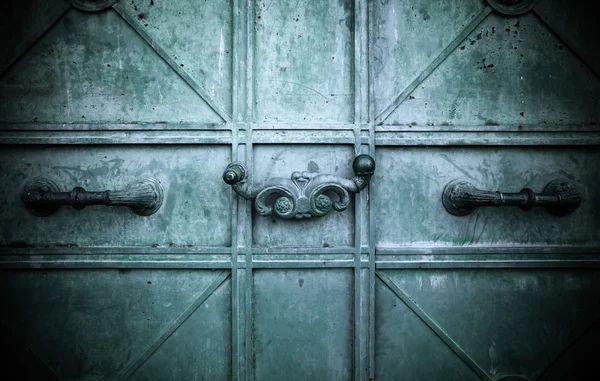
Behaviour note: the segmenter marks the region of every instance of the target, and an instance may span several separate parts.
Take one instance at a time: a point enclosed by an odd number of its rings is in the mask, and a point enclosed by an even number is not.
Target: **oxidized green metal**
[[[506,15],[513,16],[519,15],[527,12],[531,10],[536,4],[539,0],[487,0],[490,5],[497,11],[501,13]]]
[[[518,206],[522,211],[527,211],[537,206],[544,206],[549,213],[558,216],[566,216],[578,208],[581,203],[582,197],[577,187],[569,182],[558,180],[554,180],[548,183],[541,194],[537,194],[527,187],[516,193],[497,192],[479,190],[470,182],[462,180],[453,180],[445,186],[442,197],[443,204],[448,213],[459,216],[471,214],[479,206]]]
[[[263,216],[273,215],[285,219],[298,219],[324,216],[332,210],[341,211],[347,209],[350,201],[349,192],[358,193],[367,186],[375,170],[375,161],[370,155],[358,155],[354,160],[352,165],[355,176],[353,179],[346,179],[332,175],[323,175],[311,172],[292,172],[291,179],[281,178],[273,178],[264,183],[254,184],[250,186],[246,180],[247,169],[243,163],[239,162],[229,164],[223,175],[224,181],[232,186],[236,193],[246,199],[256,199],[255,204],[256,210]],[[339,201],[332,202],[331,198],[325,193],[335,193],[339,197]]]
[[[336,1],[284,0],[120,0],[6,0],[1,12],[0,109],[0,254],[0,336],[7,332],[32,357],[6,366],[19,372],[39,364],[52,374],[34,379],[88,380],[377,381],[451,381],[582,380],[597,361],[600,338],[600,190],[596,180],[600,171],[600,50],[592,36],[600,35],[594,6],[561,0],[340,0]],[[224,176],[227,182],[245,177],[249,192],[256,183],[310,187],[324,173],[353,182],[352,159],[367,152],[378,164],[368,187],[352,197],[345,211],[299,221],[274,217],[293,210],[293,198],[276,194],[264,201],[273,218],[264,218],[220,179],[228,163],[243,161]],[[129,179],[160,178],[165,200],[152,218],[139,217],[127,208],[61,208],[48,219],[25,213],[18,191],[38,176],[91,189],[126,189]],[[445,212],[441,194],[452,179],[465,179],[483,189],[543,189],[549,179],[563,179],[576,186],[585,200],[574,213],[558,219],[538,207],[525,214],[506,208],[483,208],[463,218]],[[314,200],[321,210],[342,202],[334,191]],[[289,176],[293,168],[300,171],[295,185]],[[95,196],[81,191],[70,201]]]
[[[116,0],[69,0],[72,5],[77,8],[84,11],[89,11],[94,12],[103,10],[112,6],[118,1]]]
[[[31,214],[39,216],[48,216],[56,212],[61,205],[69,205],[78,211],[89,205],[128,206],[135,213],[142,216],[148,216],[154,214],[161,206],[164,198],[162,186],[158,180],[151,178],[138,179],[130,183],[125,190],[94,192],[89,192],[81,187],[76,187],[70,192],[60,192],[58,187],[52,180],[44,178],[38,178],[25,185],[20,197],[26,208]]]

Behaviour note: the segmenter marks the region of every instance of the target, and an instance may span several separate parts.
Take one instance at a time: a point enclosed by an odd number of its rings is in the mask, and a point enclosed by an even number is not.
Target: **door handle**
[[[249,185],[247,181],[247,168],[243,163],[235,162],[228,165],[223,174],[224,181],[232,186],[233,190],[240,196],[248,200],[255,199],[255,206],[258,213],[264,216],[272,215],[286,219],[298,219],[324,216],[332,210],[341,211],[345,210],[350,202],[349,193],[358,193],[367,186],[375,169],[375,161],[370,155],[357,155],[354,160],[352,166],[355,176],[352,180],[333,175],[310,172],[293,172],[290,179],[286,178],[272,178],[263,183]],[[338,195],[338,201],[333,201],[327,194],[334,194]]]
[[[164,196],[162,187],[157,179],[149,178],[138,179],[130,183],[125,190],[93,192],[89,192],[81,187],[75,187],[71,192],[60,192],[58,187],[53,181],[46,178],[37,178],[25,185],[20,197],[28,211],[32,214],[38,216],[49,216],[55,212],[63,205],[69,205],[78,211],[89,205],[124,206],[130,207],[134,213],[143,216],[148,216],[154,213],[161,207]]]
[[[564,216],[569,214],[579,207],[582,198],[578,189],[575,185],[561,180],[554,180],[548,183],[542,193],[536,193],[527,187],[516,193],[510,193],[495,191],[485,191],[477,189],[473,184],[463,180],[453,180],[445,186],[442,197],[442,202],[447,212],[457,216],[469,215],[478,207],[483,206],[517,206],[525,212],[537,206],[544,206],[549,213],[558,216]]]

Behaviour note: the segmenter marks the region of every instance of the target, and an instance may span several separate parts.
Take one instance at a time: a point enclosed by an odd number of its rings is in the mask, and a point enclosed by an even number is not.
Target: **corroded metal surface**
[[[249,185],[247,181],[247,170],[244,164],[239,162],[229,164],[223,175],[223,180],[232,187],[237,194],[246,199],[255,199],[255,206],[258,213],[264,216],[271,215],[286,219],[298,219],[324,216],[333,210],[340,211],[346,210],[350,202],[350,193],[358,193],[367,186],[375,170],[375,160],[367,155],[359,155],[354,160],[352,166],[355,175],[354,179],[347,179],[336,176],[313,173],[307,171],[301,172],[293,172],[290,179],[282,178],[273,178],[264,183]],[[328,194],[337,194],[338,201],[333,201]]]
[[[581,203],[581,195],[576,186],[566,181],[554,180],[547,184],[542,193],[537,194],[529,188],[525,188],[517,193],[509,193],[497,191],[483,191],[478,189],[470,182],[463,180],[453,180],[445,186],[442,196],[442,202],[447,212],[457,216],[463,216],[471,213],[481,206],[517,206],[522,210],[527,211],[537,206],[543,206],[552,214],[558,216],[568,215],[578,208]]]
[[[154,214],[161,206],[164,198],[162,186],[158,180],[152,178],[138,179],[128,184],[125,190],[94,192],[89,192],[81,187],[75,187],[71,192],[60,192],[56,184],[48,178],[38,178],[25,185],[21,193],[21,200],[29,212],[38,216],[48,216],[56,212],[61,205],[68,205],[79,211],[89,205],[122,206],[128,206],[135,213],[142,216],[148,216]]]
[[[519,15],[525,13],[529,11],[537,4],[539,0],[487,0],[487,1],[491,7],[492,7],[497,11],[505,15],[514,16]]]
[[[600,88],[596,14],[593,2],[554,0],[340,0],[336,1],[216,0],[122,0],[103,10],[83,13],[66,0],[2,1],[0,90],[0,246],[2,327],[30,356],[11,365],[19,371],[41,365],[56,379],[69,380],[332,380],[579,380],[597,362],[600,249],[600,189],[597,184],[600,147]],[[353,179],[352,159],[361,153],[376,158],[378,168],[368,187],[350,199],[346,210],[314,218],[290,219],[266,218],[222,181],[223,168],[233,161],[243,163],[226,178],[246,177],[248,184],[266,184],[275,177],[298,189],[289,175],[294,168],[302,186],[322,176]],[[149,219],[123,208],[60,209],[48,219],[25,214],[18,190],[38,176],[91,189],[125,189],[130,178],[161,178],[165,197],[162,207]],[[543,189],[548,179],[564,179],[578,187],[585,200],[574,213],[557,219],[539,207],[525,214],[509,208],[484,208],[460,219],[445,212],[441,197],[445,184],[458,177],[485,189]],[[275,196],[262,208],[277,209]],[[290,205],[282,200],[277,208],[285,213]],[[340,198],[333,192],[330,210]]]
[[[103,10],[110,7],[114,5],[119,0],[68,0],[73,6],[81,10],[86,11],[94,12]]]

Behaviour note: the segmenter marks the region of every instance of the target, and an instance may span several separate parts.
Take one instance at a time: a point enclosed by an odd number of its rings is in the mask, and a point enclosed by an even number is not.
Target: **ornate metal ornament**
[[[579,207],[581,200],[580,192],[575,185],[561,180],[554,180],[547,184],[542,193],[538,194],[527,188],[522,189],[519,193],[509,193],[479,190],[472,184],[467,181],[455,180],[447,184],[443,191],[442,202],[447,212],[457,216],[463,216],[471,213],[479,206],[517,206],[525,212],[537,206],[544,206],[549,213],[558,216],[564,216],[569,214]]]
[[[507,15],[513,16],[523,14],[529,11],[537,4],[538,0],[487,0],[488,4],[495,10],[502,14]]]
[[[133,212],[141,216],[148,216],[154,214],[162,205],[164,193],[159,181],[152,178],[138,179],[129,184],[125,190],[115,191],[89,192],[79,186],[68,192],[60,192],[58,186],[51,180],[44,178],[37,178],[25,185],[20,197],[28,211],[32,214],[38,216],[49,216],[55,212],[63,205],[69,205],[78,211],[89,205],[124,206],[130,207]]]
[[[250,186],[246,180],[247,169],[243,163],[237,162],[229,164],[223,175],[224,182],[231,185],[237,194],[246,199],[255,199],[255,207],[259,214],[266,216],[271,215],[286,219],[299,219],[324,216],[332,210],[343,211],[349,206],[350,200],[349,193],[358,193],[367,186],[375,169],[375,161],[370,155],[358,155],[353,162],[353,169],[355,176],[352,180],[333,175],[308,172],[293,172],[290,178],[273,178],[263,183]],[[337,201],[331,200],[334,193],[337,197]]]
[[[94,12],[103,10],[110,7],[114,5],[118,0],[68,0],[72,5],[77,8],[84,11]]]

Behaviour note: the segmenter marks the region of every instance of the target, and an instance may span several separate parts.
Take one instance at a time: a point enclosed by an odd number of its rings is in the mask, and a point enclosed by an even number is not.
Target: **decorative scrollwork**
[[[293,172],[290,178],[273,178],[262,184],[249,185],[246,180],[247,169],[243,163],[236,162],[229,164],[223,175],[224,182],[231,185],[237,194],[246,199],[255,199],[255,207],[258,213],[265,216],[271,215],[286,219],[299,219],[324,216],[332,210],[341,211],[346,210],[350,203],[350,193],[358,193],[367,186],[375,169],[375,161],[370,155],[358,155],[353,162],[354,179],[346,179],[334,175],[309,172]]]

